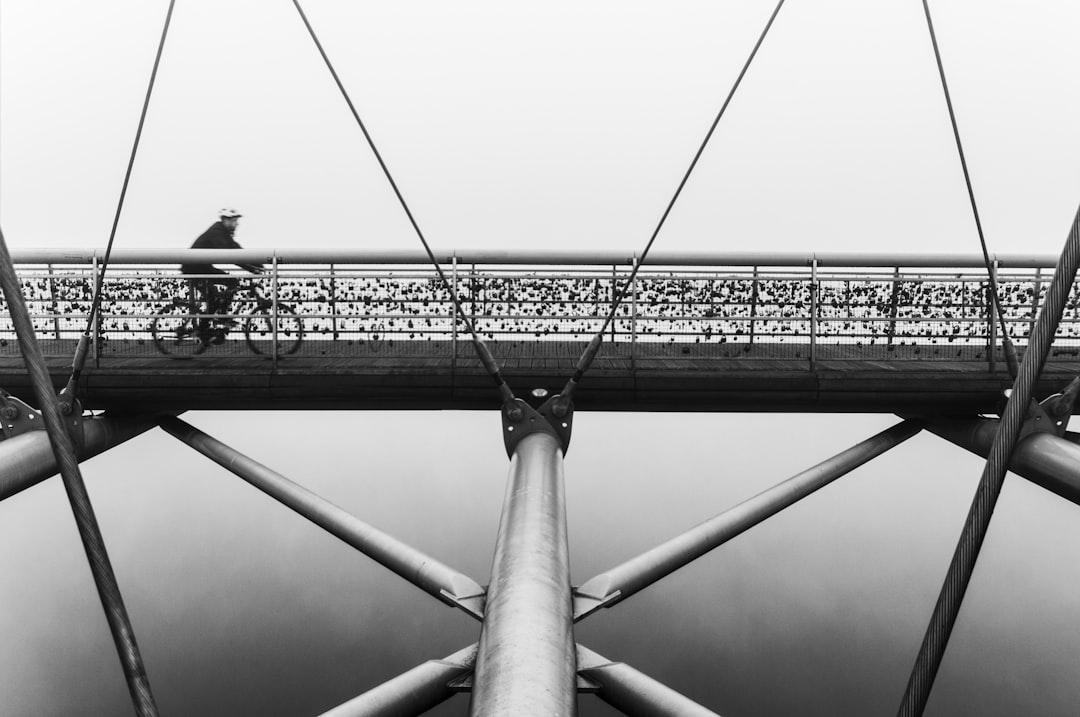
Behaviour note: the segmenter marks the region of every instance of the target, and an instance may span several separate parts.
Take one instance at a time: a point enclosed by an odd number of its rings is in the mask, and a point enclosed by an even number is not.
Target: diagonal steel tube
[[[445,602],[461,608],[476,618],[483,615],[483,588],[470,578],[416,549],[368,524],[328,501],[181,420],[172,417],[161,420],[160,426],[167,432],[254,486],[418,587]]]
[[[1032,433],[1018,441],[1011,456],[1009,464],[1010,470],[1036,484],[1080,506],[1080,444],[1049,433]],[[927,430],[986,459],[999,426],[999,420],[986,418],[966,419],[929,418],[925,420]]]
[[[6,242],[0,232],[0,288],[5,299],[24,360],[55,457],[93,577],[117,651],[136,713],[142,717],[157,716],[157,708],[134,633],[78,463],[74,442],[69,434],[51,383],[43,354],[38,343]]]
[[[46,433],[42,431],[33,431],[0,441],[0,501],[10,497],[56,474],[58,467]],[[106,416],[85,419],[82,423],[84,436],[82,448],[78,452],[78,459],[82,461],[97,455],[141,434],[157,425],[158,416]]]
[[[718,717],[716,714],[678,692],[625,664],[612,662],[578,643],[577,647],[578,673],[598,686],[594,694],[629,717]]]
[[[608,607],[643,589],[831,482],[915,435],[921,430],[921,423],[913,420],[906,420],[882,432],[698,525],[658,546],[590,579],[575,590],[575,620],[579,620],[602,607]]]
[[[407,715],[419,715],[445,701],[458,692],[450,683],[472,672],[478,646],[474,644],[440,660],[430,660],[324,713],[319,717],[401,717]]]
[[[474,717],[570,717],[577,713],[576,656],[573,634],[562,452],[558,438],[546,432],[524,436],[514,449],[493,561],[491,580],[476,664],[470,714]]]

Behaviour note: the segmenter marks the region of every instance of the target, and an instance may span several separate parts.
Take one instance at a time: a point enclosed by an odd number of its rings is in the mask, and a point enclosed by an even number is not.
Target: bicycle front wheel
[[[151,326],[154,347],[160,352],[173,358],[184,359],[202,353],[207,345],[197,337],[198,318],[192,314],[192,308],[186,302],[177,301],[162,309],[161,313],[154,317]]]
[[[274,317],[268,313],[249,316],[244,325],[245,339],[250,350],[255,354],[269,356],[280,356],[293,354],[298,350],[303,338],[303,324],[292,308],[283,304],[278,304],[277,311],[276,352],[275,344]]]

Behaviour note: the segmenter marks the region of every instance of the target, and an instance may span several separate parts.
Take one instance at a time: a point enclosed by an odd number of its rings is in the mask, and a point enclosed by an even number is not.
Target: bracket
[[[603,596],[597,596],[582,592],[577,588],[572,588],[573,610],[573,619],[575,623],[603,608],[609,607],[621,599],[622,595],[621,590],[616,590]]]
[[[1061,437],[1065,436],[1067,427],[1072,414],[1074,405],[1077,397],[1080,392],[1080,376],[1077,376],[1062,392],[1052,395],[1039,403],[1033,401],[1019,435],[1019,440],[1034,433],[1048,433]]]
[[[505,402],[501,410],[504,442],[508,457],[512,457],[517,445],[524,437],[536,433],[546,433],[559,440],[564,456],[568,448],[572,431],[573,417],[573,400],[559,393],[549,399],[536,410],[521,398],[514,398]]]
[[[17,398],[0,389],[0,440],[6,439],[36,430],[46,430],[45,423],[40,411]],[[83,421],[81,404],[77,399],[67,400],[61,395],[59,403],[64,423],[77,448],[81,449],[84,444]]]
[[[440,591],[443,600],[452,606],[460,609],[472,617],[483,622],[487,595],[486,589],[478,594],[459,596],[452,594],[446,590]]]
[[[472,691],[474,684],[474,673],[470,672],[448,682],[447,686],[452,692],[459,693],[468,693]],[[593,694],[600,691],[602,686],[593,680],[580,674],[576,675],[576,688],[579,693]]]

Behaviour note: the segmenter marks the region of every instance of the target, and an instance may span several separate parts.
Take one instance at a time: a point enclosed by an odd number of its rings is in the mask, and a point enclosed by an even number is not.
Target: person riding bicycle
[[[227,315],[239,281],[227,272],[210,264],[198,264],[186,263],[181,265],[181,273],[191,275],[205,275],[191,280],[206,308],[208,314]],[[233,237],[242,214],[231,208],[224,208],[219,211],[219,219],[195,240],[190,248],[205,249],[237,249],[242,248]],[[211,319],[203,316],[198,323],[197,336],[203,343],[221,344],[224,340],[224,331],[219,331],[211,335]],[[265,268],[260,264],[236,264],[252,273],[261,274]],[[228,325],[236,322],[228,318],[220,318],[217,322]]]

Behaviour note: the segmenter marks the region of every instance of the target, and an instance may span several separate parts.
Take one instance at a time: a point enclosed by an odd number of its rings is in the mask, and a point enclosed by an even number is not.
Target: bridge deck
[[[439,409],[492,407],[497,396],[465,336],[469,323],[486,339],[513,390],[561,389],[621,290],[625,292],[600,353],[578,395],[578,407],[587,410],[994,412],[1009,381],[999,347],[1001,338],[981,257],[770,255],[658,255],[637,275],[629,257],[444,253],[446,284],[419,254],[308,251],[182,250],[117,253],[105,284],[90,365],[86,368],[81,395],[89,408],[131,409],[326,408],[400,408]],[[65,383],[76,338],[84,331],[98,259],[89,252],[66,251],[16,257],[26,299],[56,383]],[[178,275],[177,266],[193,262],[267,263],[268,273],[246,282],[229,309],[235,325],[224,343],[195,356],[177,357],[176,334],[213,311],[200,300],[191,276]],[[1004,324],[1022,350],[1045,294],[1053,263],[1041,257],[997,257]],[[1080,285],[1075,285],[1038,395],[1061,390],[1080,351]],[[25,397],[27,384],[10,321],[0,307],[0,387]]]
[[[846,347],[819,347],[816,359],[776,357],[777,349],[761,346],[724,355],[684,346],[657,347],[649,357],[599,356],[576,397],[580,410],[732,411],[736,410],[953,413],[996,412],[1002,390],[1012,384],[1002,362],[992,371],[986,359],[921,361],[894,357],[896,352],[878,346],[878,358],[868,358],[865,346],[856,359]],[[499,398],[469,345],[459,346],[456,360],[442,342],[410,342],[408,355],[360,353],[350,356],[317,356],[319,347],[274,361],[248,352],[241,342],[230,341],[189,359],[180,360],[158,355],[104,357],[84,372],[81,394],[87,408],[128,410],[163,409],[264,409],[268,408],[445,409],[491,408]],[[519,396],[538,386],[557,392],[571,375],[581,347],[577,342],[523,342],[495,348],[507,381]],[[0,356],[0,386],[28,399],[29,388],[20,358],[10,351]],[[1063,354],[1044,369],[1039,396],[1061,390],[1076,370]],[[69,373],[70,359],[52,358],[49,363],[55,384],[63,385]],[[783,352],[789,356],[808,356],[809,346],[787,345]]]

